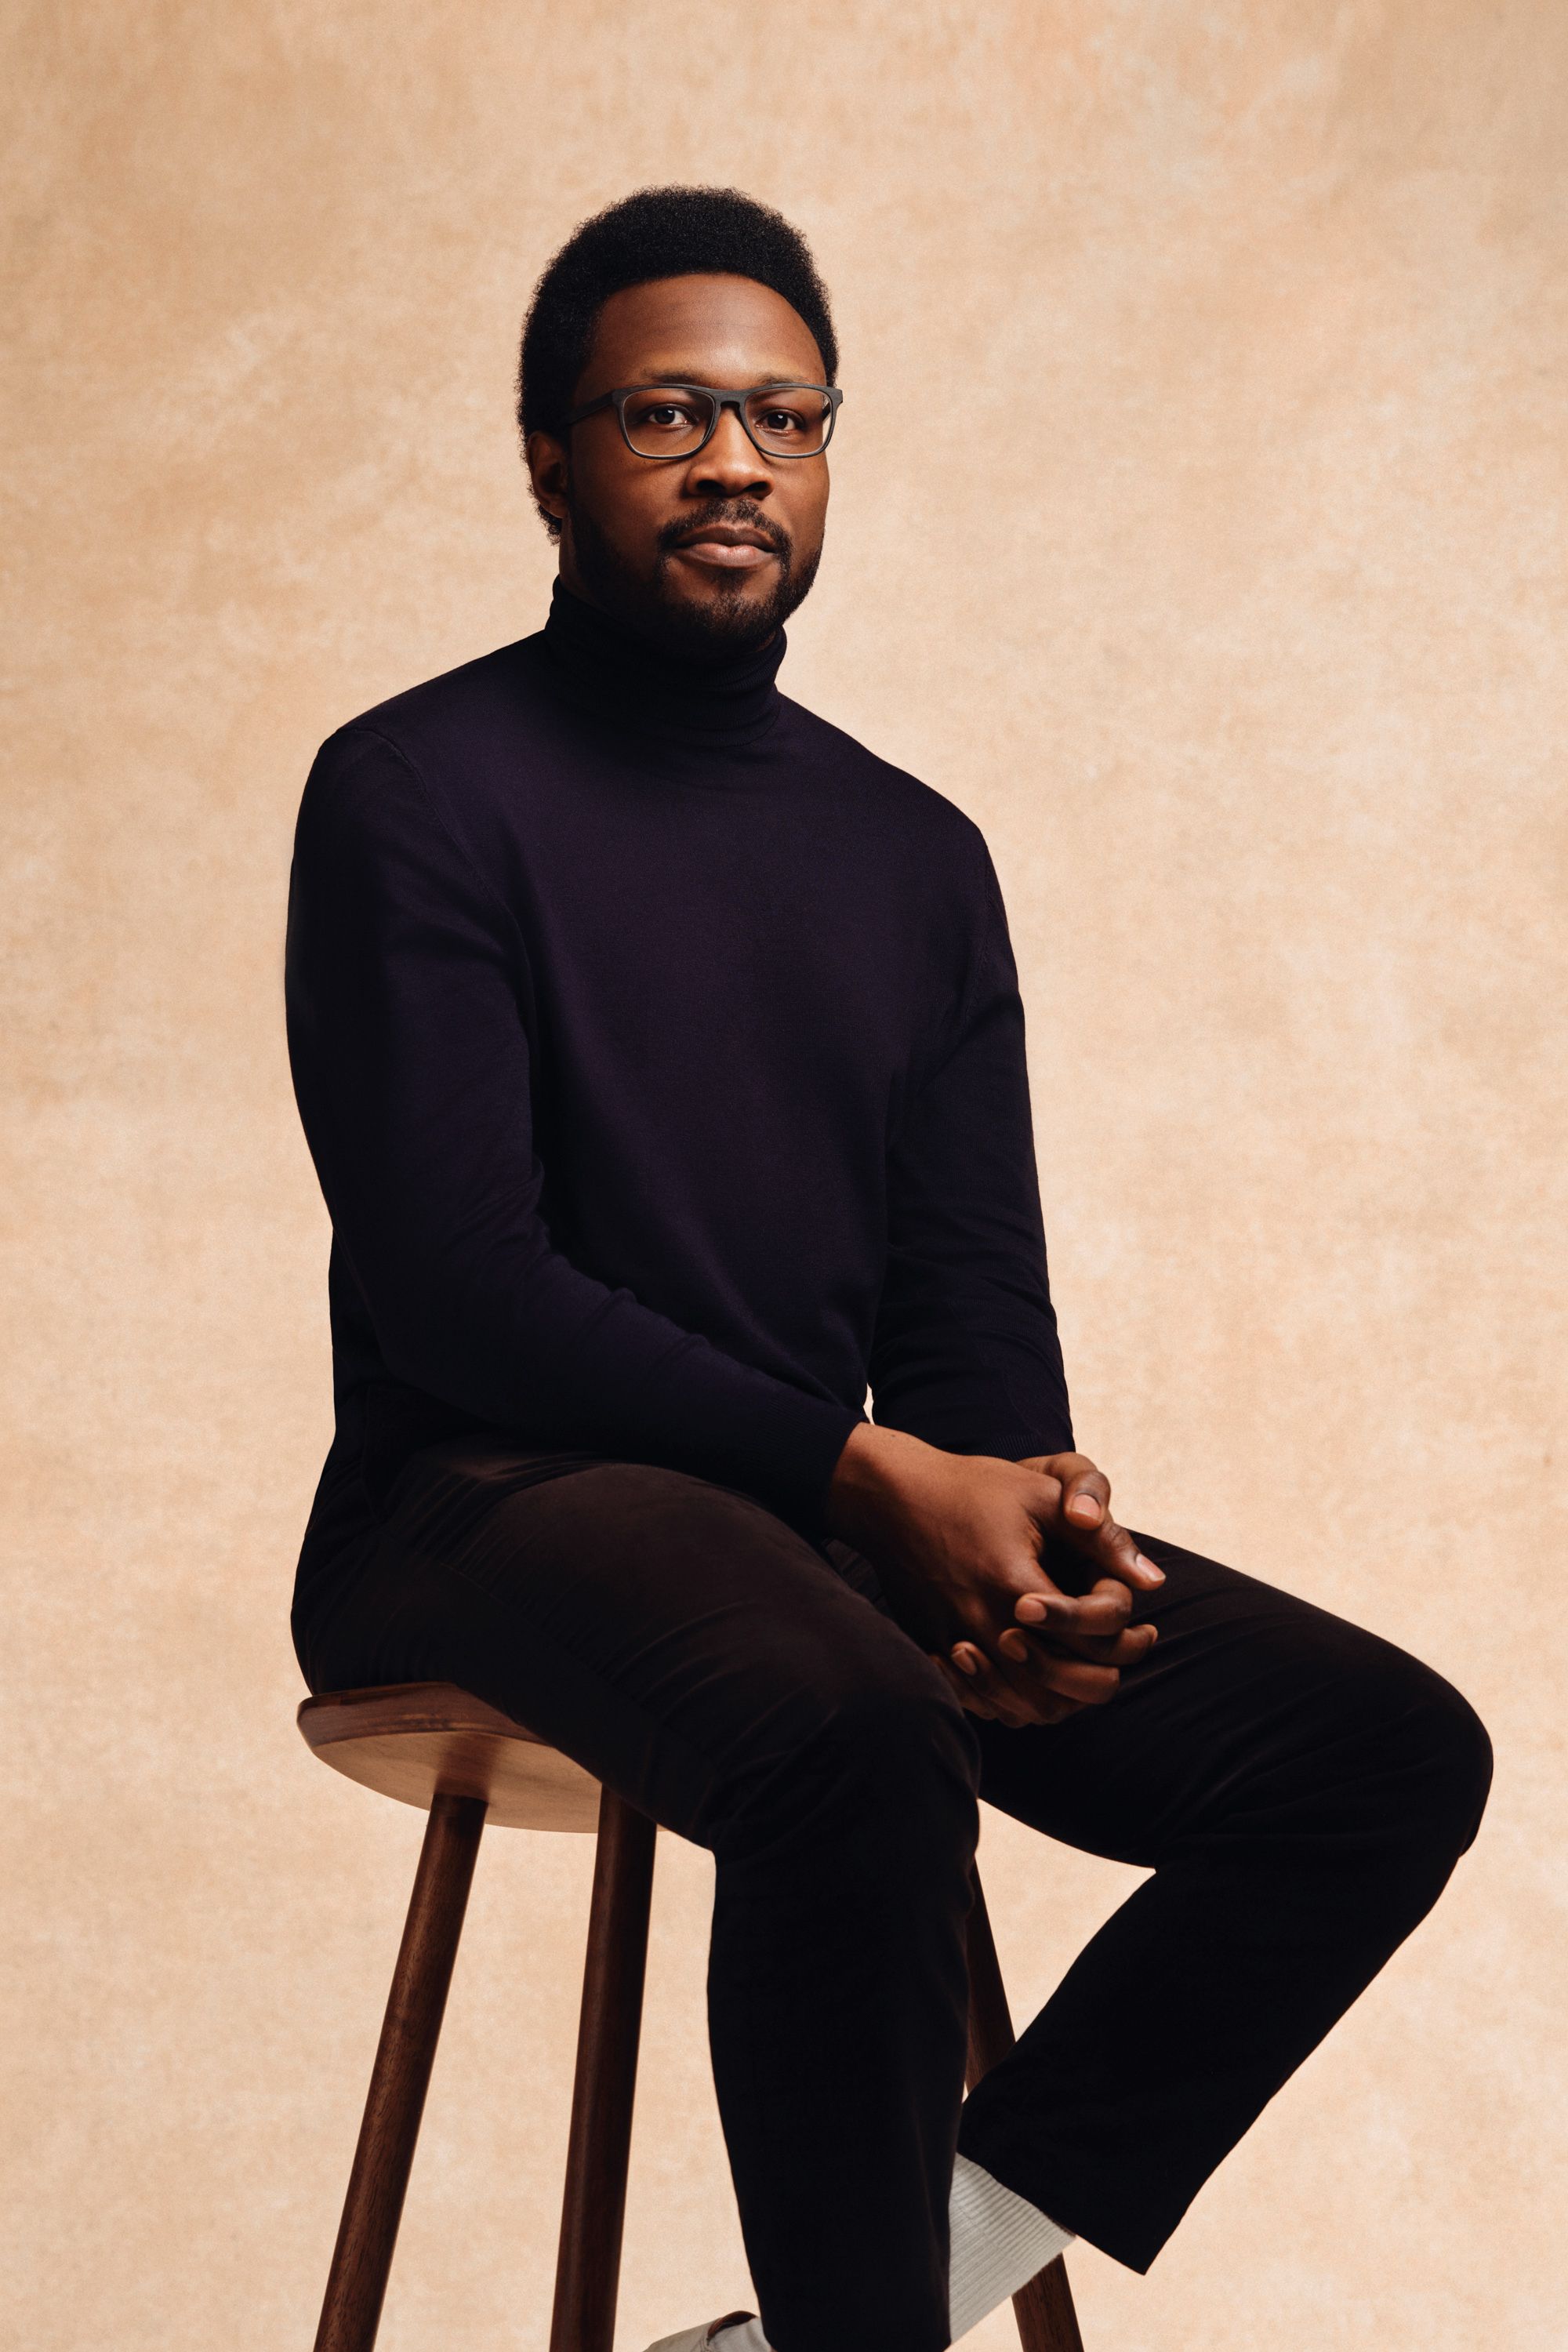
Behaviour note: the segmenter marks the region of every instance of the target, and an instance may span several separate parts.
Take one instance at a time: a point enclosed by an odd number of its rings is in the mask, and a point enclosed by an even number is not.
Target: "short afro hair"
[[[518,381],[518,421],[524,439],[536,429],[563,436],[576,386],[586,365],[603,305],[614,293],[662,278],[695,273],[747,277],[773,289],[795,309],[817,341],[828,384],[836,381],[838,356],[827,294],[805,239],[778,212],[733,188],[671,185],[637,190],[580,224],[539,278],[524,323]]]

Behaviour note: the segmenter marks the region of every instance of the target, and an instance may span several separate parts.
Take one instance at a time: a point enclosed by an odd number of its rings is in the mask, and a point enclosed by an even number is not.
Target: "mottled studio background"
[[[366,703],[536,625],[552,565],[515,463],[508,406],[517,320],[545,257],[585,212],[641,181],[734,178],[805,225],[837,300],[848,389],[823,578],[795,629],[785,686],[956,799],[986,828],[1007,890],[1030,1013],[1043,1182],[1082,1441],[1113,1472],[1125,1515],[1358,1616],[1457,1678],[1497,1735],[1495,1805],[1446,1903],[1266,2116],[1142,2284],[1081,2249],[1070,2261],[1091,2352],[1539,2352],[1563,2346],[1563,1511],[1552,1461],[1563,1328],[1564,399],[1568,15],[1556,0],[842,0],[783,8],[321,0],[13,0],[4,17],[11,378],[7,753],[5,1538],[15,1560],[5,1612],[7,2340],[38,2352],[278,2352],[309,2344],[420,1823],[313,1765],[293,1730],[289,1579],[329,1419],[322,1214],[290,1105],[279,1013],[281,919],[293,810],[315,743]],[[384,2331],[384,2352],[544,2347],[588,1860],[585,1843],[497,1834],[482,1861]],[[624,2352],[747,2295],[701,2033],[707,1861],[663,1840],[621,2320]],[[989,1819],[983,1854],[1016,2007],[1032,2007],[1131,1878]],[[1130,2033],[1180,2032],[1153,1979]]]

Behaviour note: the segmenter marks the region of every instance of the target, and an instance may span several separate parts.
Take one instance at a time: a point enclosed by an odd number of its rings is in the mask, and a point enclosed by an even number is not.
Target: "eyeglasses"
[[[626,445],[637,456],[655,460],[687,458],[700,452],[711,438],[723,410],[733,408],[754,447],[769,459],[810,457],[822,454],[830,440],[843,392],[835,386],[786,383],[726,390],[694,384],[671,383],[628,387],[609,392],[572,411],[564,420],[568,428],[598,413],[614,407]]]

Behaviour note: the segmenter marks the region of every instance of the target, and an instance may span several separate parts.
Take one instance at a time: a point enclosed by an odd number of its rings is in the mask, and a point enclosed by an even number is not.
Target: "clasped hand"
[[[1053,1723],[1114,1696],[1123,1668],[1145,1655],[1157,1638],[1152,1624],[1130,1622],[1135,1596],[1158,1590],[1164,1576],[1111,1516],[1110,1482],[1086,1456],[1068,1453],[1016,1462],[949,1454],[902,1433],[865,1424],[851,1434],[834,1475],[829,1502],[830,1525],[872,1561],[896,1619],[926,1650],[970,1712],[1016,1726]],[[1050,1538],[1081,1555],[1089,1581],[1083,1591],[1065,1591],[1041,1562]]]

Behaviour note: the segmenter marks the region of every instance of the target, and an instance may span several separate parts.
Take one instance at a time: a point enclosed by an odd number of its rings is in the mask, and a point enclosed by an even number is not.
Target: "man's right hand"
[[[1152,1625],[1131,1626],[1131,1582],[1153,1591],[1163,1580],[1158,1570],[1140,1559],[1079,1595],[1064,1591],[1039,1564],[1046,1532],[1059,1521],[1061,1486],[1039,1469],[994,1457],[952,1454],[903,1433],[864,1423],[853,1432],[837,1463],[827,1500],[829,1530],[871,1560],[898,1622],[929,1652],[967,1708],[1013,1725],[1048,1724],[1115,1695],[1121,1667],[1142,1656],[1156,1638]],[[1026,1634],[1015,1612],[1024,1596],[1032,1595]],[[984,1664],[973,1678],[959,1669],[977,1651]]]

